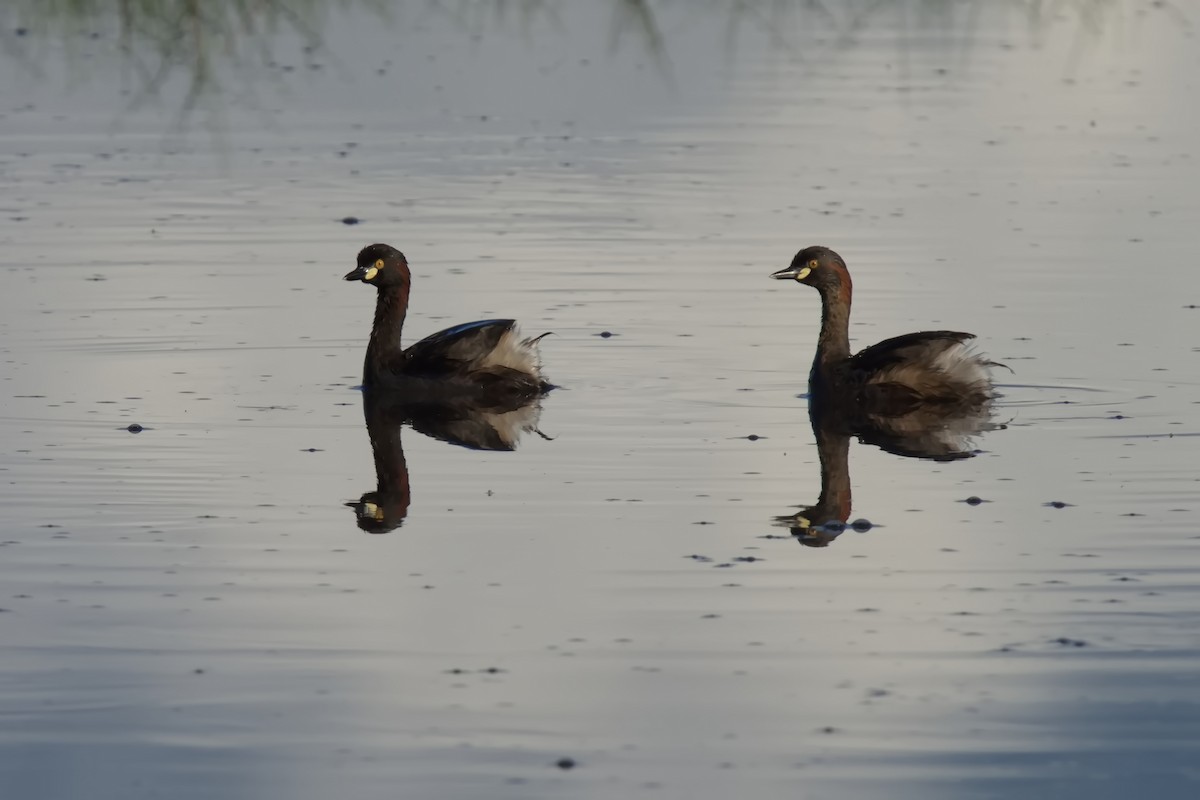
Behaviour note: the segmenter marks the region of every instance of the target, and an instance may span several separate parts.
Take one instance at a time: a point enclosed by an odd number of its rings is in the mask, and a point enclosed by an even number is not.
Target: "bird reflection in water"
[[[355,510],[358,527],[369,534],[386,533],[400,526],[406,518],[411,500],[410,479],[402,443],[402,429],[407,426],[420,433],[450,444],[476,450],[513,451],[524,434],[532,432],[549,439],[537,427],[541,410],[540,397],[513,399],[506,403],[481,404],[468,402],[424,403],[387,391],[373,392],[368,389],[364,391],[364,412],[375,464],[377,487],[375,491],[364,493],[357,502],[345,503]]]
[[[865,532],[873,526],[862,519],[850,523],[852,495],[848,458],[851,437],[902,457],[946,462],[966,459],[975,456],[974,440],[980,434],[1006,427],[993,421],[991,404],[949,409],[918,404],[903,414],[877,413],[860,405],[848,408],[835,406],[819,394],[810,397],[809,411],[820,463],[821,490],[816,504],[802,508],[797,514],[776,517],[775,525],[787,528],[802,545],[813,547],[825,547],[847,530]]]

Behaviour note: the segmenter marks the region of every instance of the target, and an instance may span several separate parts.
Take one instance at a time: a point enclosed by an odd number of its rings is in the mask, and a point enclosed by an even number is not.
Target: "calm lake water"
[[[31,2],[0,11],[0,545],[0,796],[7,798],[1010,798],[1200,797],[1200,321],[1197,7],[1155,2],[620,3],[343,3],[285,14],[266,3],[183,23],[170,2],[147,18],[65,17]],[[851,443],[852,514],[875,527],[800,541],[777,521],[815,503],[822,483],[804,392],[820,314],[814,291],[766,278],[809,243],[837,248],[856,275],[855,346],[915,329],[967,329],[1001,362],[998,429],[976,439],[977,458],[934,463]],[[403,249],[415,274],[409,338],[466,320],[511,315],[539,334],[553,392],[512,453],[472,449],[390,428],[393,468],[402,451],[411,493],[381,534],[364,533],[352,505],[378,485],[358,384],[374,296],[342,278],[360,247],[379,240]]]

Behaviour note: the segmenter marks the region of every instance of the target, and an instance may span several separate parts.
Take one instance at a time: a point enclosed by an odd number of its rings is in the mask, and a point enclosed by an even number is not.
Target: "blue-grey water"
[[[20,2],[0,13],[0,690],[0,798],[920,798],[1193,798],[1200,792],[1200,380],[1198,91],[1200,11],[1187,4],[1148,2],[620,3],[527,2],[238,4],[192,20],[165,2],[130,20],[113,11]],[[805,244],[838,249],[855,275],[854,344],[930,327],[971,330],[1001,370],[997,429],[977,438],[978,457],[940,464],[851,444],[852,515],[875,524],[808,548],[775,521],[817,501],[821,477],[804,395],[820,314],[815,292],[766,278]],[[403,524],[380,536],[361,532],[350,504],[377,487],[358,383],[374,293],[341,280],[361,246],[380,240],[404,249],[416,275],[406,335],[413,340],[458,321],[511,315],[538,334],[554,391],[515,452],[469,451],[405,429],[401,436],[412,492]]]

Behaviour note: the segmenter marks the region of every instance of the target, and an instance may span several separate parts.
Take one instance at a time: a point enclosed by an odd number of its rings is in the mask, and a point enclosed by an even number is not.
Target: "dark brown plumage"
[[[466,399],[476,405],[492,403],[503,405],[545,393],[553,387],[542,377],[537,343],[541,337],[521,338],[514,319],[484,320],[457,325],[431,335],[404,349],[400,339],[407,311],[412,276],[403,253],[386,244],[372,244],[358,253],[356,268],[343,277],[348,281],[360,281],[375,286],[378,291],[374,321],[364,361],[363,387],[399,391],[430,403]]]

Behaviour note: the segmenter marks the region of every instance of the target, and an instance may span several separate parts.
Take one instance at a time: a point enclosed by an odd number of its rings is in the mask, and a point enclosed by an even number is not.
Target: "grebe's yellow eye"
[[[381,270],[384,266],[384,259],[378,259],[373,266],[375,270]]]
[[[808,262],[808,269],[813,270],[817,269],[819,265],[818,259],[813,259]]]

